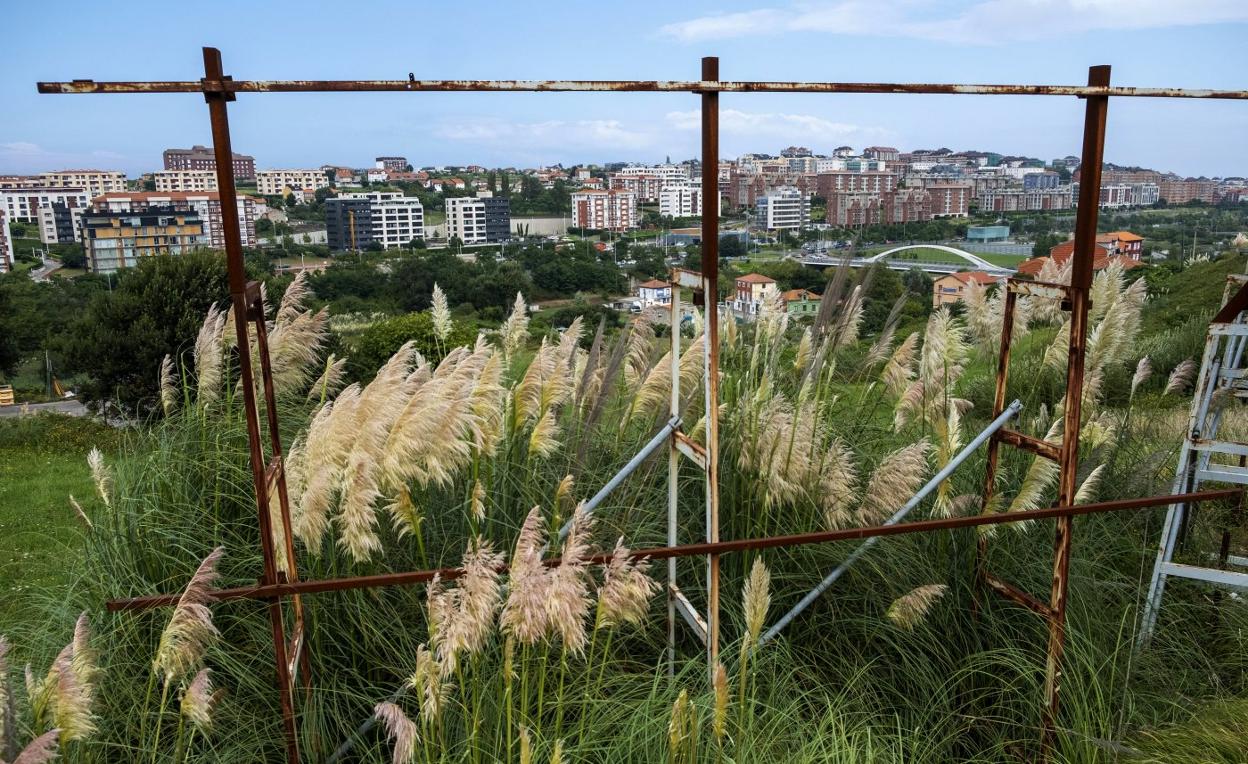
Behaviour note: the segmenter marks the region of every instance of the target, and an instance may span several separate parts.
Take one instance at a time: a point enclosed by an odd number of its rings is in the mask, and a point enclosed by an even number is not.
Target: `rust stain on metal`
[[[1248,100],[1248,91],[1239,90],[1045,85],[915,83],[852,83],[785,81],[750,81],[576,80],[417,80],[410,78],[399,80],[243,80],[226,83],[219,88],[234,93],[253,92],[605,92],[772,93],[913,94],[946,95],[1095,96]],[[197,81],[114,81],[73,80],[69,82],[38,82],[39,93],[51,94],[208,92],[206,84]]]
[[[1065,300],[1068,296],[1068,289],[1066,285],[1043,282],[1033,282],[1009,279],[1007,283],[1007,288],[1011,293],[1040,298],[1059,300]]]

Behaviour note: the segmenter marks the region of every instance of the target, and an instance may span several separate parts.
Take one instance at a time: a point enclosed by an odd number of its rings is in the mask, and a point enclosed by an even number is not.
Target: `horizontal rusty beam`
[[[107,81],[82,80],[37,83],[38,92],[46,94],[165,93],[354,92],[663,92],[822,93],[984,95],[1030,95],[1144,97],[1248,100],[1248,91],[1230,90],[1046,85],[1018,85],[915,83],[856,83],[777,81],[672,81],[650,80],[418,80],[410,78],[399,80],[267,80]]]
[[[1180,494],[1145,497],[1018,512],[996,513],[918,521],[909,523],[814,532],[810,533],[660,547],[630,551],[630,558],[663,559],[726,553],[919,533],[1155,507],[1175,503],[1193,503],[1241,497],[1245,491],[1241,487]],[[221,589],[211,593],[215,600],[248,599],[268,599],[293,595],[425,583],[438,576],[443,580],[452,580],[463,574],[463,568],[444,568],[331,579],[299,581]],[[178,593],[109,600],[106,607],[111,611],[138,610],[175,604],[182,594]],[[585,557],[589,564],[604,564],[612,561],[611,553]],[[544,560],[547,566],[558,565],[559,558]],[[498,570],[505,573],[509,568],[504,564]]]

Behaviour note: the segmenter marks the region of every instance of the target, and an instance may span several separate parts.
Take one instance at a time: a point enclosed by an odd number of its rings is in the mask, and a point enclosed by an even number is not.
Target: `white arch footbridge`
[[[876,263],[882,263],[892,270],[906,271],[916,267],[926,272],[945,274],[957,272],[965,269],[969,266],[992,275],[1001,276],[1011,276],[1015,271],[1009,268],[994,264],[972,253],[950,246],[938,244],[915,244],[899,246],[866,258],[850,258],[847,264],[851,267],[868,267]],[[906,259],[893,259],[892,255],[909,250],[936,250],[956,256],[966,264]],[[836,265],[843,259],[837,256],[812,254],[803,256],[800,260],[805,266],[823,267]]]

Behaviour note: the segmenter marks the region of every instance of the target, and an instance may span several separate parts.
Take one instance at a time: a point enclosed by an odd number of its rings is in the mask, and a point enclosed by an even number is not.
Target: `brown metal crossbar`
[[[677,432],[671,436],[672,454],[683,453],[701,466],[706,480],[707,542],[679,545],[669,536],[669,546],[633,551],[633,556],[667,560],[696,555],[708,557],[705,641],[711,666],[717,657],[719,622],[719,555],[732,552],[944,530],[1041,519],[1056,519],[1052,585],[1048,605],[986,571],[987,542],[981,539],[977,566],[979,582],[1044,616],[1049,622],[1042,752],[1047,757],[1053,743],[1064,640],[1071,536],[1074,516],[1242,496],[1240,489],[1140,498],[1074,506],[1085,345],[1108,98],[1137,97],[1248,100],[1248,91],[1110,87],[1108,66],[1091,67],[1087,86],[720,81],[717,57],[703,57],[700,81],[418,80],[338,80],[236,81],[224,73],[218,49],[203,48],[205,75],[200,81],[98,82],[91,80],[37,83],[40,94],[201,93],[208,102],[219,189],[223,198],[236,196],[227,106],[240,93],[307,92],[689,92],[700,96],[702,129],[702,184],[705,198],[718,199],[718,93],[775,93],[1072,96],[1086,99],[1082,165],[1085,170],[1077,213],[1072,285],[1009,282],[993,416],[1003,412],[1014,304],[1019,293],[1062,298],[1071,318],[1063,434],[1060,446],[1008,430],[997,431],[990,443],[984,504],[993,492],[999,444],[1006,443],[1058,461],[1061,470],[1056,507],[1021,513],[990,514],[795,535],[721,541],[718,537],[718,204],[705,204],[701,227],[702,265],[694,290],[706,308],[704,345],[707,439],[701,450]],[[312,581],[298,581],[263,310],[258,284],[246,282],[237,208],[232,204],[221,204],[231,297],[235,320],[264,572],[259,585],[215,591],[217,599],[262,599],[268,601],[288,763],[300,762],[294,692],[296,668],[309,683],[301,594],[419,583],[439,574],[448,579],[458,576],[456,568]],[[255,325],[269,439],[266,458],[250,354],[249,323]],[[110,601],[109,610],[135,610],[173,604],[174,594]],[[294,626],[287,632],[283,607],[289,597]],[[676,273],[673,288],[687,274]]]

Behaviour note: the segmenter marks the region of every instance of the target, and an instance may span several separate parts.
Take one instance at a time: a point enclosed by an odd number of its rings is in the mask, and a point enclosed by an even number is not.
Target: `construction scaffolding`
[[[1053,508],[1016,513],[984,514],[905,523],[899,522],[956,467],[945,470],[882,526],[725,541],[719,539],[719,413],[718,204],[703,204],[701,273],[677,270],[672,273],[672,390],[669,420],[651,440],[586,506],[591,510],[664,443],[669,446],[667,546],[633,551],[632,556],[668,560],[668,655],[675,661],[675,625],[679,614],[705,645],[708,664],[713,670],[719,647],[720,554],[858,539],[868,541],[766,634],[771,639],[880,537],[1047,519],[1056,519],[1052,584],[1047,604],[990,575],[986,568],[987,545],[980,547],[980,579],[989,587],[1043,615],[1049,624],[1042,752],[1051,750],[1058,707],[1073,517],[1086,514],[1136,510],[1177,503],[1186,504],[1243,496],[1240,488],[1074,505],[1084,358],[1107,108],[1110,97],[1144,97],[1246,100],[1248,92],[1110,87],[1108,66],[1091,67],[1087,86],[720,81],[718,57],[703,57],[699,81],[479,81],[406,79],[333,81],[237,81],[225,74],[218,49],[203,48],[205,76],[197,81],[121,82],[40,82],[38,92],[51,94],[200,93],[208,103],[221,196],[236,196],[227,106],[240,93],[313,92],[667,92],[697,94],[701,112],[701,180],[704,198],[718,199],[719,93],[854,93],[1051,96],[1079,97],[1086,101],[1082,160],[1085,169],[1077,214],[1073,276],[1070,286],[1009,281],[993,422],[956,458],[958,464],[985,441],[990,445],[985,495],[991,494],[999,445],[1005,443],[1057,461],[1061,468],[1058,500]],[[268,428],[266,447],[249,353],[239,355],[264,572],[259,585],[215,590],[217,601],[245,598],[268,601],[288,762],[300,762],[296,680],[311,688],[301,598],[304,594],[412,584],[459,577],[459,569],[413,571],[310,581],[298,581],[280,440],[258,283],[245,280],[238,213],[234,204],[221,205],[238,348],[250,348],[248,323],[255,323]],[[1005,428],[1020,406],[1005,406],[1011,324],[1016,294],[1041,294],[1061,300],[1071,316],[1064,427],[1060,447]],[[704,352],[705,445],[698,445],[682,431],[679,407],[679,288],[684,286],[705,309]],[[679,511],[676,486],[680,458],[690,459],[702,472],[705,489],[705,542],[681,544],[676,534]],[[675,559],[694,556],[706,559],[706,613],[698,613],[677,583]],[[173,605],[178,595],[164,594],[109,602],[110,610],[126,611]],[[275,498],[282,527],[275,534],[270,513]],[[279,543],[283,545],[290,572],[277,566]],[[605,562],[609,555],[597,555],[589,561]]]

